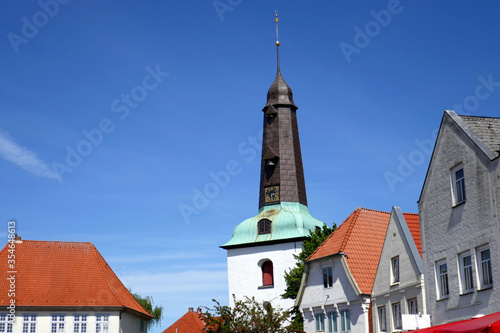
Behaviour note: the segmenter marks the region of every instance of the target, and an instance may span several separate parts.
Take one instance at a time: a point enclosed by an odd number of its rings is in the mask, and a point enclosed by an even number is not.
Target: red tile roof
[[[390,213],[362,208],[357,208],[325,241],[307,260],[311,261],[342,252],[347,255],[346,262],[350,272],[361,292],[365,294],[371,294],[372,289],[390,218]],[[415,216],[418,221],[418,214],[410,214],[404,213],[405,218],[414,222]],[[412,235],[416,228],[410,227]]]
[[[15,243],[15,269],[16,273],[15,292],[16,306],[43,306],[47,307],[84,306],[115,307],[125,307],[150,317],[152,316],[138,304],[113,271],[92,243],[86,242],[34,241],[23,240]],[[9,242],[0,253],[0,280],[5,281],[13,269],[8,266]],[[10,300],[8,296],[9,283],[0,283],[0,307],[9,304]]]
[[[418,214],[408,213],[404,213],[404,215],[405,219],[413,238],[418,251],[419,251],[420,256],[422,257],[421,239],[420,232],[420,227],[419,216]]]
[[[205,326],[203,322],[199,313],[189,309],[190,310],[163,332],[164,333],[198,333],[202,332],[202,331]]]

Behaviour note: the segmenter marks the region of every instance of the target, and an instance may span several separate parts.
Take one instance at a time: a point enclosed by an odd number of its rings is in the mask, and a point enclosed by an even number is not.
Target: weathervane
[[[278,12],[276,9],[275,14],[276,30],[276,46],[279,46],[280,42],[279,44],[278,35],[278,24],[279,20],[278,16]]]

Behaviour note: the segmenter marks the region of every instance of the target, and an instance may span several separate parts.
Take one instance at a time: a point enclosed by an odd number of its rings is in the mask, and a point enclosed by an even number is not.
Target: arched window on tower
[[[267,234],[271,233],[271,221],[267,219],[263,219],[258,222],[258,234]]]
[[[268,260],[262,264],[263,287],[264,286],[273,286],[274,284],[273,271],[273,265],[272,261]]]

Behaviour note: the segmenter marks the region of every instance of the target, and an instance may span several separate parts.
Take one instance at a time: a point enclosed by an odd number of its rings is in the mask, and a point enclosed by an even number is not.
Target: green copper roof
[[[220,247],[224,248],[250,246],[265,242],[283,241],[289,239],[303,238],[309,236],[309,230],[313,230],[317,227],[323,228],[324,223],[312,217],[309,212],[308,207],[302,204],[295,202],[282,202],[279,204],[264,206],[259,210],[259,214],[242,222],[234,229],[232,237],[227,243]],[[263,234],[258,235],[258,222],[263,219],[267,219],[271,221],[271,233]]]

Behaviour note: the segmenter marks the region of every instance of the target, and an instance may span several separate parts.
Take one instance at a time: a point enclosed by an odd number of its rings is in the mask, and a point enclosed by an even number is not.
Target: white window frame
[[[109,333],[109,322],[110,315],[108,314],[96,314],[96,333]]]
[[[324,332],[325,330],[325,314],[323,313],[319,313],[315,315],[316,327],[316,332]]]
[[[0,313],[0,333],[12,333],[13,331],[13,326],[9,316],[9,314],[5,313],[6,314],[2,313],[1,315]]]
[[[476,256],[477,258],[477,267],[479,274],[479,278],[480,284],[479,282],[480,289],[484,289],[489,288],[493,286],[493,278],[491,260],[491,251],[489,245],[478,247]],[[489,252],[489,258],[483,260],[483,253],[487,251]]]
[[[37,332],[36,328],[37,320],[37,314],[23,314],[23,325],[22,332],[25,333],[35,333]]]
[[[344,309],[339,311],[340,315],[340,321],[341,323],[340,332],[350,332],[351,330],[350,314],[350,310],[348,309]]]
[[[418,314],[418,305],[417,298],[412,298],[407,300],[408,312],[408,314]]]
[[[398,303],[392,303],[391,306],[392,310],[393,324],[394,330],[401,330],[402,328],[402,322],[401,307],[401,303],[397,302]]]
[[[87,321],[88,315],[84,314],[74,314],[73,317],[73,333],[87,333],[87,329],[88,325]]]
[[[338,316],[337,312],[329,312],[327,313],[328,327],[328,333],[337,333],[338,331]]]
[[[378,318],[379,330],[382,332],[387,332],[387,320],[386,307],[385,305],[383,306],[379,306],[378,309]]]
[[[52,314],[51,317],[51,333],[65,333],[65,314]]]
[[[331,288],[333,285],[333,268],[330,266],[326,267],[323,267],[322,271],[323,273],[323,287],[326,289]]]
[[[391,259],[391,284],[399,284],[400,280],[400,263],[399,256],[397,256],[392,258]]]
[[[474,276],[473,265],[474,265],[472,253],[468,251],[459,255],[459,273],[461,284],[461,290],[462,294],[469,293],[474,291]],[[465,262],[468,260],[470,262]]]
[[[466,200],[465,177],[465,173],[463,165],[460,165],[452,169],[451,173],[452,179],[453,199],[453,203],[455,206],[465,202]],[[461,177],[457,176],[458,171],[459,172],[462,171],[462,175]]]
[[[448,271],[446,259],[444,259],[436,262],[435,268],[436,274],[436,280],[438,299],[444,299],[449,298],[449,290]],[[446,266],[444,272],[441,270],[442,266]]]

